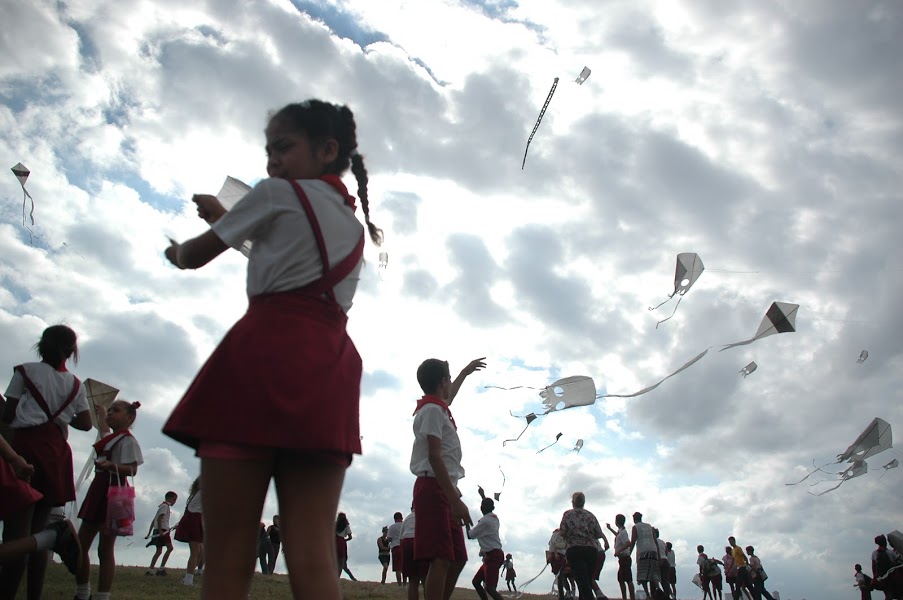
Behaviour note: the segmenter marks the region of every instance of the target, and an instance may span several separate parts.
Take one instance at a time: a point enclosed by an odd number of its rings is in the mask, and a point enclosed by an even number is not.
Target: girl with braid
[[[334,520],[344,476],[353,454],[360,454],[359,401],[362,362],[345,328],[361,268],[365,231],[355,216],[355,200],[339,178],[350,167],[358,183],[357,194],[371,240],[379,245],[383,232],[370,221],[366,169],[357,148],[356,127],[351,110],[315,99],[287,106],[272,115],[265,131],[268,175],[227,213],[214,196],[194,195],[199,215],[212,226],[208,231],[181,244],[173,241],[164,254],[179,269],[199,269],[230,247],[239,249],[246,240],[251,241],[247,279],[248,309],[211,355],[164,426],[163,432],[193,448],[201,459],[201,485],[204,501],[206,562],[202,599],[247,599],[254,568],[254,553],[240,550],[256,546],[259,521],[271,477],[275,480],[280,510],[282,544],[293,596],[339,600],[340,592],[337,577]]]

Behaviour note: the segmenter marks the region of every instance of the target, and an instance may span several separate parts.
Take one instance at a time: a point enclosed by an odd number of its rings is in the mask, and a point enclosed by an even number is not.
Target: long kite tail
[[[809,473],[803,478],[799,481],[792,483],[785,483],[785,485],[790,486],[794,486],[799,484],[806,480],[811,476],[817,472],[826,472],[822,469],[832,464],[838,464],[836,463],[828,463],[819,467],[815,467],[815,462],[813,459],[813,470]]]
[[[552,86],[545,102],[539,114],[538,118],[528,139],[522,164],[522,171],[524,168],[526,159],[529,148],[533,138],[538,129],[546,111],[556,90],[559,78],[555,76]]]
[[[503,448],[507,443],[508,442],[513,442],[518,441],[529,426],[530,422],[527,423],[527,424],[517,437],[512,439],[508,439],[503,441]]]
[[[666,317],[666,318],[661,320],[656,323],[656,330],[660,324],[669,320],[675,315],[683,296],[680,296],[670,316]]]
[[[518,592],[518,597],[523,594],[523,590],[530,584],[540,577],[545,571],[548,567],[550,563],[546,563],[542,570],[535,576],[526,582],[521,585],[519,594]]]

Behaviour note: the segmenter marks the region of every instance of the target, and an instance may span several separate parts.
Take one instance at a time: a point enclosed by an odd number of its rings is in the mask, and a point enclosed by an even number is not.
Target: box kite
[[[863,460],[858,460],[845,470],[838,474],[841,480],[834,486],[817,494],[813,494],[809,492],[812,495],[819,496],[823,495],[840,487],[842,483],[865,474],[868,470],[868,464]]]
[[[747,365],[738,372],[745,378],[752,373],[757,369],[757,365],[754,360]]]
[[[868,358],[869,354],[867,350],[862,350],[857,361],[858,364],[861,364],[865,362]]]
[[[215,196],[227,211],[232,209],[252,188],[244,182],[230,176],[227,176],[220,190]],[[240,250],[243,255],[249,256],[252,245],[252,241],[244,241]]]
[[[882,477],[891,469],[896,468],[900,465],[898,459],[894,458],[882,467],[884,471],[881,477]]]

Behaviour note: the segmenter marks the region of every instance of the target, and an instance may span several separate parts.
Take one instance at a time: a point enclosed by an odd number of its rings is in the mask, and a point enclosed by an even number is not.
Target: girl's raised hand
[[[209,224],[215,223],[221,216],[227,212],[220,202],[215,196],[207,194],[196,194],[192,197],[192,201],[197,205],[198,216],[203,219]]]

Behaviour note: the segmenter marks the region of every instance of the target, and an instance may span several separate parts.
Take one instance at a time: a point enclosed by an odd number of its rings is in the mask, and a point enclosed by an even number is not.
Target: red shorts
[[[361,359],[345,328],[347,318],[338,305],[330,301],[302,293],[286,292],[257,296],[251,299],[247,312],[229,331],[202,368],[164,426],[165,434],[196,449],[202,441],[292,450],[337,453],[343,455],[360,454],[359,405],[362,370]]]
[[[416,477],[413,493],[413,505],[416,518],[414,555],[417,560],[430,560],[437,558],[458,562],[466,562],[467,556],[462,526],[452,520],[448,499],[435,478],[429,477]]]
[[[4,520],[21,512],[42,498],[42,494],[33,488],[23,480],[17,477],[13,468],[6,460],[0,459],[0,497],[2,501],[0,505],[0,520]]]
[[[498,584],[500,567],[504,564],[505,560],[504,552],[500,549],[495,549],[484,554],[481,566],[472,580],[473,586],[478,586],[484,582],[486,590],[492,590],[496,588]]]
[[[429,570],[429,562],[421,560],[414,560],[414,538],[401,538],[402,561],[402,573],[410,579],[424,580]]]
[[[594,581],[598,581],[600,577],[604,564],[606,556],[603,551],[599,551],[597,557],[592,574],[592,578]]]
[[[551,568],[552,574],[558,575],[557,574],[564,569],[566,574],[567,572],[566,568],[567,564],[566,558],[562,555],[557,553],[553,553],[550,558],[549,561]]]
[[[247,460],[255,460],[274,461],[279,457],[289,456],[294,463],[307,461],[315,463],[329,462],[345,468],[351,466],[352,454],[333,452],[328,452],[280,450],[272,447],[204,441],[200,441],[196,453],[197,457],[240,461]]]
[[[181,542],[188,542],[203,543],[204,539],[202,513],[196,513],[187,510],[177,525],[174,539]]]
[[[403,566],[403,558],[401,545],[391,548],[392,566],[392,572],[400,572],[404,573]]]

